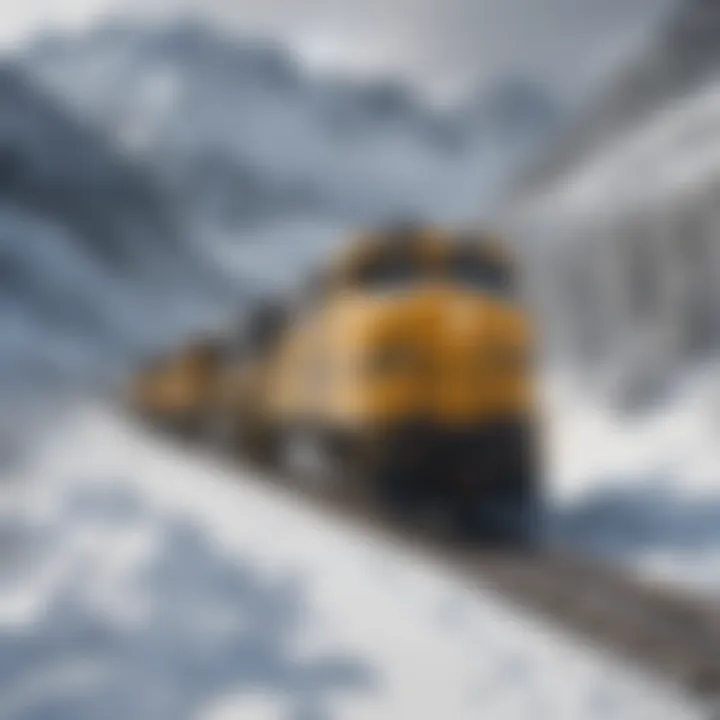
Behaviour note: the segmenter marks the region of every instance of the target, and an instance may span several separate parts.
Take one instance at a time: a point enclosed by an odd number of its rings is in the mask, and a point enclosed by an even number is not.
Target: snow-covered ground
[[[634,418],[612,411],[588,395],[555,382],[548,383],[550,415],[549,452],[550,533],[557,542],[621,562],[645,576],[693,593],[702,592],[717,598],[720,594],[720,401],[717,367],[714,363],[688,374],[664,408]]]
[[[235,469],[153,438],[116,413],[91,405],[58,418],[46,443],[23,462],[5,465],[2,499],[3,554],[0,558],[0,717],[9,720],[145,720],[290,718],[300,720],[483,718],[677,720],[703,716],[686,699],[614,658],[522,613],[491,592],[468,588],[446,568],[433,566],[413,553],[296,504],[278,489],[251,482]]]

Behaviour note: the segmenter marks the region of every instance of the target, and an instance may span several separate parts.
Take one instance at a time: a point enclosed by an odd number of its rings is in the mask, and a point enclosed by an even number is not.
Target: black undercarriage
[[[532,543],[537,531],[540,506],[540,485],[537,454],[532,424],[526,420],[513,419],[475,427],[440,428],[425,424],[413,424],[389,430],[378,439],[367,463],[367,472],[383,504],[396,512],[407,515],[434,513],[440,514],[464,537],[522,544]]]

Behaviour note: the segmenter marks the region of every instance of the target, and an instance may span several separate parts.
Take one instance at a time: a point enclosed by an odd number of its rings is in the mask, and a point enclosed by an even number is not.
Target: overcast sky
[[[578,92],[595,83],[632,51],[677,0],[1,0],[0,44],[10,47],[43,30],[80,29],[112,15],[130,14],[157,18],[194,13],[241,33],[279,37],[296,47],[309,63],[365,73],[391,73],[405,77],[441,96],[487,85],[502,77],[516,75],[540,81],[557,94]]]

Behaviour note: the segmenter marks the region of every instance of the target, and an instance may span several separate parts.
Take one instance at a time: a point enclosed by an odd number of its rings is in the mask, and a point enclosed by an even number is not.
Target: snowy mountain
[[[515,228],[514,235],[523,239],[536,290],[535,304],[544,323],[544,338],[555,359],[569,362],[604,395],[634,410],[653,406],[670,394],[677,380],[697,371],[697,365],[716,360],[720,346],[720,274],[717,213],[720,136],[718,129],[720,84],[720,4],[703,0],[691,0],[681,3],[606,90],[589,105],[557,143],[506,195],[500,214]]]
[[[192,218],[213,226],[236,228],[304,214],[355,223],[409,215],[431,219],[463,220],[477,215],[488,192],[501,181],[503,173],[521,159],[516,146],[518,131],[501,135],[500,128],[518,129],[517,116],[528,121],[520,130],[532,142],[547,130],[553,104],[536,92],[532,101],[543,105],[543,121],[536,124],[513,84],[504,104],[490,100],[490,107],[436,109],[398,82],[364,82],[339,76],[316,76],[302,68],[289,52],[266,42],[225,38],[216,31],[191,21],[164,27],[106,26],[78,38],[49,38],[34,45],[22,56],[25,65],[46,87],[67,102],[82,116],[118,137],[128,150],[139,154],[153,166]]]
[[[170,219],[158,193],[142,172],[127,162],[94,130],[71,119],[59,109],[56,103],[31,86],[22,74],[4,67],[0,73],[0,186],[4,202],[33,212],[69,229],[87,254],[96,260],[116,263],[119,268],[134,264],[133,256],[148,243],[160,245],[169,243],[171,232]]]
[[[246,288],[293,280],[304,268],[360,226],[406,217],[436,221],[466,221],[480,214],[492,191],[553,125],[556,109],[535,87],[510,79],[458,108],[436,108],[398,82],[378,82],[315,74],[302,67],[288,50],[257,40],[232,38],[190,21],[168,26],[107,24],[76,36],[44,37],[18,54],[0,76],[0,297],[10,311],[2,313],[8,342],[0,342],[0,360],[19,374],[48,375],[58,363],[83,378],[124,365],[128,358],[176,340],[189,330],[232,315]]]
[[[123,156],[99,132],[69,116],[53,100],[33,86],[17,68],[5,67],[0,72],[0,353],[1,376],[15,383],[51,376],[62,366],[84,376],[92,366],[120,360],[129,352],[153,342],[161,329],[173,326],[166,302],[174,303],[173,290],[191,291],[201,279],[208,282],[177,230],[171,207],[149,175]]]
[[[618,76],[612,78],[607,88],[595,97],[563,133],[558,135],[557,140],[523,175],[522,181],[513,188],[514,194],[528,194],[540,190],[544,184],[560,177],[589,154],[600,150],[614,139],[641,125],[655,112],[679,98],[690,95],[700,87],[720,77],[720,5],[714,0],[687,0],[679,5],[657,32],[651,36]]]

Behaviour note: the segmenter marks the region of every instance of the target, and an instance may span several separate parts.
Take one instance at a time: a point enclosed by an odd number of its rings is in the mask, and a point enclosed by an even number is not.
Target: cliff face
[[[641,123],[656,111],[716,77],[720,77],[720,4],[714,0],[686,0],[672,13],[657,33],[650,38],[632,63],[612,81],[605,91],[591,101],[554,145],[530,166],[510,191],[512,198],[529,195],[576,167],[589,155]]]
[[[720,3],[702,0],[685,3],[639,57],[592,106],[559,147],[529,173],[510,197],[505,217],[520,218],[546,325],[548,343],[558,358],[570,359],[585,378],[604,378],[616,397],[624,402],[650,398],[693,372],[698,362],[717,356],[720,337],[720,218],[718,214],[720,163]]]

